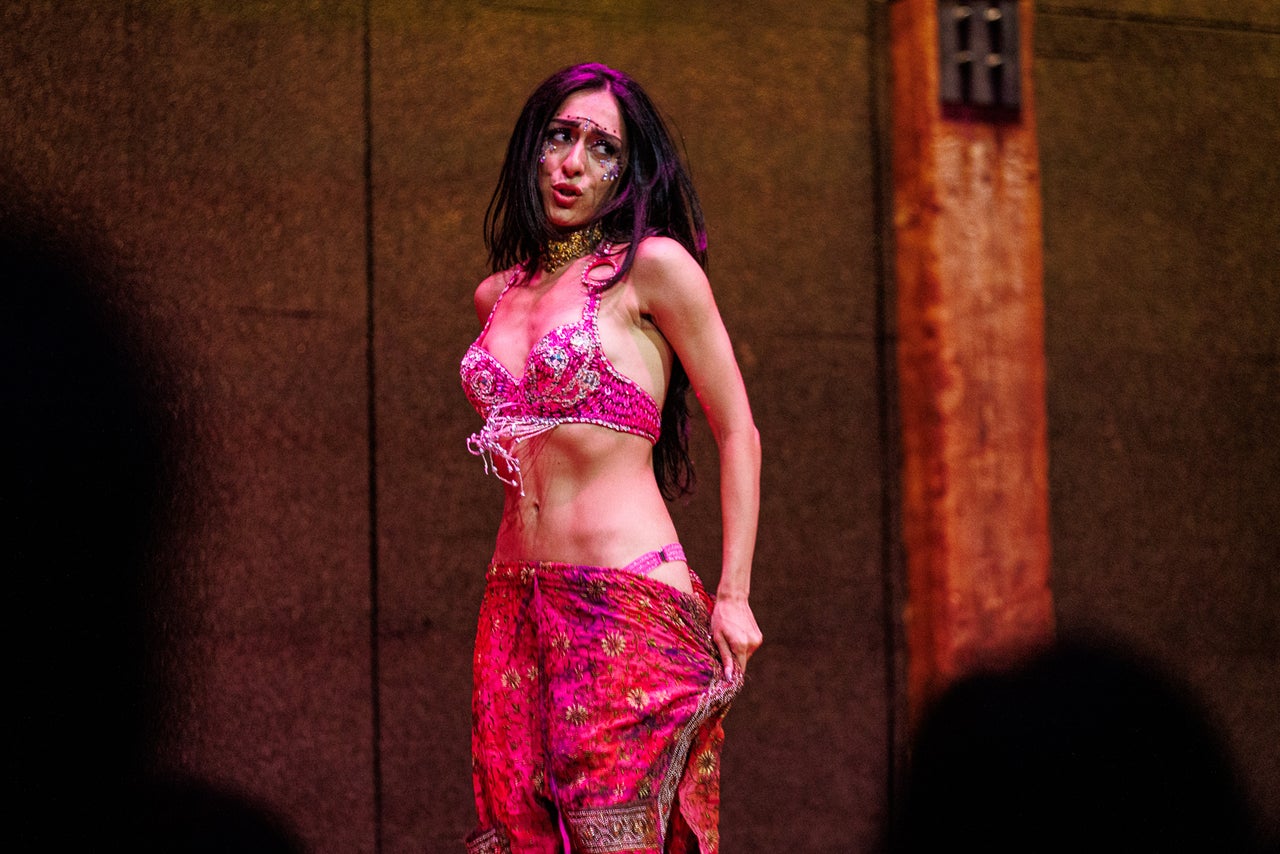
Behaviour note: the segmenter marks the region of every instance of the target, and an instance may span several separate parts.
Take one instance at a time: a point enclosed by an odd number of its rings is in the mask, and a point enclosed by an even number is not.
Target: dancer
[[[463,388],[485,423],[467,445],[505,485],[505,499],[479,620],[474,662],[473,763],[479,826],[467,841],[468,852],[717,852],[721,721],[762,638],[748,601],[759,500],[760,446],[738,365],[705,274],[705,232],[696,193],[663,122],[645,92],[629,76],[602,65],[586,63],[557,72],[534,90],[517,122],[485,221],[493,273],[476,288],[475,305],[484,328],[461,362]],[[723,556],[717,595],[712,601],[687,563],[665,501],[692,488],[687,429],[689,387],[703,407],[720,453]]]

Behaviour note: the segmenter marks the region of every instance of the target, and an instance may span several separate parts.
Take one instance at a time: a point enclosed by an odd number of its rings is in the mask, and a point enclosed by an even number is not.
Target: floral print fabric
[[[467,843],[471,854],[542,852],[718,852],[719,771],[723,718],[742,683],[726,681],[709,629],[710,598],[695,577],[692,596],[663,583],[625,570],[539,562],[512,562],[491,564],[480,616],[474,659],[473,729],[474,782],[480,827]]]

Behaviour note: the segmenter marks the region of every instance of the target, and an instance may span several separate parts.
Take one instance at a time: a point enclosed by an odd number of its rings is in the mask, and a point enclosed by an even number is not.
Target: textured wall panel
[[[156,2],[118,4],[8,3],[0,14],[0,119],[5,129],[0,167],[70,228],[78,222],[99,226],[128,276],[127,290],[112,295],[169,356],[165,405],[182,435],[183,457],[175,461],[175,547],[164,558],[174,569],[158,621],[176,682],[161,765],[236,790],[283,815],[316,850],[371,851],[373,838],[368,611],[368,475],[365,418],[361,31],[357,6],[328,4],[323,11],[290,5]]]
[[[1089,627],[1115,633],[1168,660],[1200,690],[1224,725],[1259,803],[1280,805],[1280,734],[1273,701],[1280,690],[1280,562],[1275,521],[1280,515],[1277,399],[1280,395],[1279,172],[1275,157],[1280,125],[1274,104],[1280,73],[1280,29],[1223,22],[1196,26],[1174,17],[1124,21],[1061,10],[1042,15],[1039,27],[1039,76],[1046,241],[1046,292],[1056,597],[1064,629]],[[1275,25],[1274,4],[1232,4],[1233,12],[1270,10]]]

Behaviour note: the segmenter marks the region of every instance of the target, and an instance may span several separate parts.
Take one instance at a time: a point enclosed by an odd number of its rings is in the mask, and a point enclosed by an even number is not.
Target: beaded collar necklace
[[[595,250],[602,238],[602,230],[599,223],[595,223],[590,226],[576,230],[567,236],[559,239],[549,240],[544,247],[542,265],[546,272],[553,273],[570,262],[586,255]]]

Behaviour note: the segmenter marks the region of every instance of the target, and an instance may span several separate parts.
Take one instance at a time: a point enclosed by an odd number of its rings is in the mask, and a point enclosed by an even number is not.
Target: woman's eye
[[[607,141],[602,140],[596,142],[592,147],[593,152],[599,157],[604,158],[612,158],[617,156],[618,150],[616,146]]]
[[[548,130],[547,137],[548,141],[557,145],[569,143],[571,140],[570,132],[566,129],[555,128]]]

